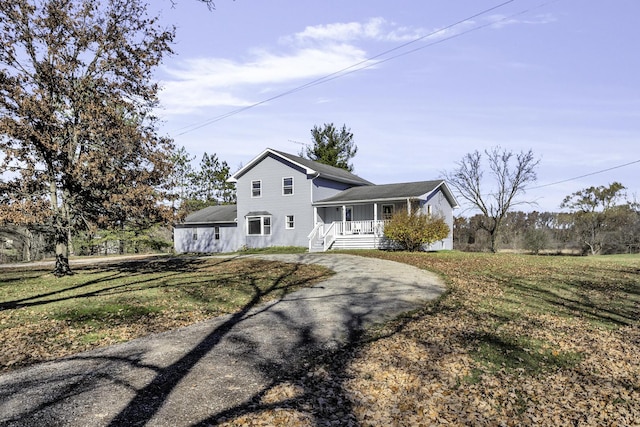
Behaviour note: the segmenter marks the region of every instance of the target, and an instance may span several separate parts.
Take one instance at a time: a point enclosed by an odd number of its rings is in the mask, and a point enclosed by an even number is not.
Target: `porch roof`
[[[425,181],[402,183],[397,183],[378,185],[374,185],[355,187],[345,190],[329,198],[318,201],[313,204],[317,206],[328,205],[334,205],[338,203],[367,203],[396,200],[403,200],[409,198],[426,198],[430,194],[441,188],[453,207],[457,207],[457,202],[443,180],[433,180],[429,181]]]

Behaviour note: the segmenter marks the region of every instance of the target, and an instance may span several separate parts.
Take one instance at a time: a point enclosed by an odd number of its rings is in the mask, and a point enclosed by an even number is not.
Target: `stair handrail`
[[[335,234],[336,222],[334,221],[325,232],[324,235],[324,242],[323,251],[327,251],[335,241]]]
[[[320,229],[323,225],[323,223],[322,222],[318,222],[313,229],[309,234],[308,236],[309,246],[309,252],[313,251],[312,250],[313,241],[318,237],[318,234]]]

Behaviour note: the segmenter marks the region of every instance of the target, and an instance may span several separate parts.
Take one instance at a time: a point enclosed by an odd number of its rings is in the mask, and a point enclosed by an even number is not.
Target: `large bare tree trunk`
[[[68,250],[68,245],[66,241],[66,237],[63,238],[64,241],[58,241],[59,237],[58,235],[56,238],[56,259],[53,274],[58,277],[68,275],[72,275],[73,273],[70,267],[69,261]],[[61,235],[66,236],[66,232]]]
[[[70,228],[68,211],[62,194],[63,199],[61,204],[59,204],[59,197],[57,188],[53,179],[50,185],[51,204],[54,215],[55,250],[56,258],[53,274],[58,277],[73,274],[70,267],[69,260],[69,250]]]

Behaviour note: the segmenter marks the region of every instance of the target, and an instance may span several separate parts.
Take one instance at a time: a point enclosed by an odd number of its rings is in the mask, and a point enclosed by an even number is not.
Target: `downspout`
[[[313,216],[312,221],[314,228],[318,221],[317,207],[313,206],[314,200],[313,181],[317,178],[319,177],[320,173],[316,172],[315,176],[313,176],[310,180],[310,200],[311,204],[313,207]]]

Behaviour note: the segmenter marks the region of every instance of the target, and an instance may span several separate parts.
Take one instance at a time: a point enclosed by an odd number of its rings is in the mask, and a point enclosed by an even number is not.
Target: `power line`
[[[543,188],[560,184],[576,180],[595,175],[613,170],[619,169],[634,164],[640,163],[640,159],[634,161],[612,167],[597,171],[589,173],[579,176],[563,180],[551,183],[533,187],[525,188],[525,190],[533,190]]]
[[[377,59],[415,43],[443,32],[468,21],[503,7],[515,1],[516,0],[508,0],[477,13],[451,24],[368,58],[350,66],[306,83],[302,85],[250,105],[239,108],[197,124],[184,126],[175,131],[185,130],[175,136],[180,136],[193,131],[269,102],[297,92],[317,85],[322,84],[358,71],[372,67],[426,48],[461,36],[513,18],[520,15],[528,13],[535,9],[543,7],[558,0],[547,1],[531,8],[526,9],[498,20],[473,27],[467,30],[438,40],[428,44],[378,61],[372,62]]]

